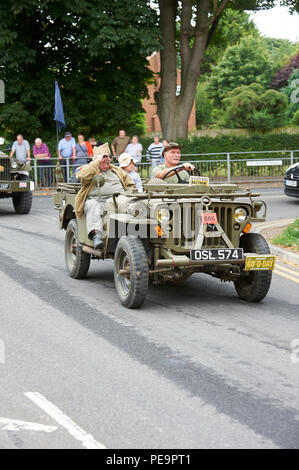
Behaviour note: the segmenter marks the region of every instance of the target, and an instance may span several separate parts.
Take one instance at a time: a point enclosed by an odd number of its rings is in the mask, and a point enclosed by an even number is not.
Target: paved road
[[[0,267],[1,289],[0,342],[0,448],[84,448],[104,446],[108,448],[232,448],[299,448],[299,364],[291,361],[291,342],[299,337],[299,270],[292,266],[279,264],[268,297],[260,304],[247,304],[237,299],[233,285],[199,274],[178,286],[151,287],[142,310],[128,310],[120,306],[114,289],[112,263],[93,261],[88,279],[80,281],[70,279],[66,274],[63,247],[64,233],[57,229],[57,214],[52,208],[52,198],[35,196],[32,213],[27,216],[14,216],[10,201],[0,201]],[[262,191],[269,206],[269,220],[299,216],[299,202],[283,196],[281,189],[271,188]]]

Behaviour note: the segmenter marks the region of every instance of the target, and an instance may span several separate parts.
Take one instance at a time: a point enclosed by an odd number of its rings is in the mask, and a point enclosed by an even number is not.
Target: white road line
[[[19,431],[23,430],[30,431],[38,431],[43,432],[50,433],[58,429],[57,428],[56,426],[43,425],[43,424],[28,422],[13,419],[5,418],[0,418],[0,428],[1,430],[10,431]]]
[[[81,442],[84,447],[88,449],[105,449],[106,447],[102,444],[96,441],[92,435],[87,433],[81,428],[76,424],[57,407],[49,401],[41,394],[37,392],[26,392],[25,395],[50,416],[59,424],[67,430],[72,437]]]

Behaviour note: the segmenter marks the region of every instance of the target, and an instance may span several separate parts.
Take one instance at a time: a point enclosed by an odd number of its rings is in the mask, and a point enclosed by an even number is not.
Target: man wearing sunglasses
[[[152,178],[159,178],[163,180],[164,176],[167,183],[178,183],[178,179],[174,171],[169,170],[179,168],[179,175],[182,181],[189,182],[189,172],[194,170],[194,166],[187,162],[179,163],[181,158],[181,145],[175,142],[171,142],[167,145],[166,145],[162,153],[165,160],[165,163],[156,167],[153,171]]]
[[[79,168],[76,173],[76,177],[81,181],[82,187],[76,197],[75,204],[76,217],[81,218],[84,212],[86,216],[86,222],[89,239],[93,240],[95,250],[99,250],[103,248],[103,240],[104,236],[103,227],[103,216],[106,209],[106,205],[115,193],[125,194],[125,191],[137,192],[136,187],[126,172],[124,172],[121,168],[111,165],[110,150],[107,143],[97,148],[97,151],[92,162]],[[105,181],[100,190],[100,194],[94,177],[98,175],[102,175]],[[125,196],[119,196],[120,199]]]

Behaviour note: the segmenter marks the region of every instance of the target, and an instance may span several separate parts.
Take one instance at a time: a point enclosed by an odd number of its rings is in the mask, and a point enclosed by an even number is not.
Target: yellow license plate
[[[189,183],[191,185],[200,185],[209,186],[209,178],[207,177],[194,176],[190,176]]]
[[[246,255],[245,270],[245,271],[266,270],[273,270],[275,266],[276,256],[274,255]]]

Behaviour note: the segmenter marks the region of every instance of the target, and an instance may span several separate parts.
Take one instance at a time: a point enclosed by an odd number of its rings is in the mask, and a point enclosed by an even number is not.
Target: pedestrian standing
[[[130,137],[126,135],[126,131],[122,129],[123,130],[119,130],[119,136],[114,138],[111,145],[112,150],[113,154],[116,158],[118,161],[118,157],[123,153],[124,153],[127,147],[130,142]]]
[[[146,157],[147,155],[147,160],[151,162],[152,163],[152,167],[151,172],[152,173],[155,167],[161,164],[161,153],[163,149],[164,148],[162,143],[160,142],[160,138],[157,136],[154,137],[154,142],[148,147]]]
[[[15,152],[17,161],[22,164],[26,163],[26,162],[31,160],[30,155],[30,146],[28,141],[23,139],[23,135],[19,134],[16,141],[14,141],[10,154],[10,158],[12,158]]]
[[[76,168],[83,165],[88,164],[91,160],[93,156],[93,148],[89,141],[85,141],[84,136],[84,135],[80,133],[77,137],[78,138],[78,142],[76,145],[76,155],[73,166],[73,170],[75,173]]]
[[[140,163],[142,158],[142,152],[143,148],[141,143],[139,143],[138,136],[133,136],[131,140],[131,141],[126,148],[125,153],[127,153],[133,157],[136,163]]]
[[[39,168],[41,185],[44,186],[50,187],[52,183],[52,177],[51,170],[52,160],[50,152],[48,146],[39,138],[35,138],[35,144],[33,147],[33,156],[37,161]],[[46,173],[46,178],[44,177]]]
[[[68,181],[67,168],[67,162],[69,163],[69,167],[71,167],[74,160],[75,160],[76,154],[76,144],[75,140],[72,136],[71,132],[66,131],[68,132],[65,132],[65,137],[59,141],[58,148],[58,157],[62,168],[64,180],[66,182]]]

